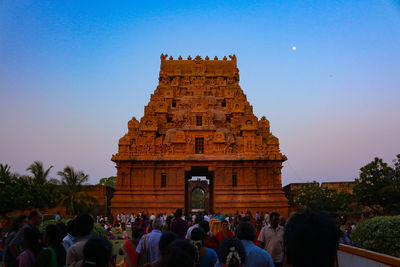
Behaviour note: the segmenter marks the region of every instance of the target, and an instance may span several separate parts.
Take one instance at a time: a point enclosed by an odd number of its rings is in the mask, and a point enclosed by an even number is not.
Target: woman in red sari
[[[223,240],[229,237],[233,237],[234,236],[233,232],[229,229],[229,224],[228,222],[224,220],[221,224],[222,228],[222,231],[220,231],[216,234],[216,238],[219,244],[221,244]]]
[[[137,263],[138,253],[136,252],[136,248],[142,235],[142,229],[140,228],[134,228],[132,232],[132,238],[131,240],[129,239],[124,242],[121,247],[120,251],[120,255],[124,255],[124,267],[137,267]]]

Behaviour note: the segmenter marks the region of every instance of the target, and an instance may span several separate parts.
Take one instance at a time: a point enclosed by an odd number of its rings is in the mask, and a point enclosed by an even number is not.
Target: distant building
[[[350,181],[352,182],[347,181],[345,182],[325,182],[321,183],[321,187],[324,188],[334,189],[338,191],[339,192],[343,192],[352,194],[355,183],[355,181]]]

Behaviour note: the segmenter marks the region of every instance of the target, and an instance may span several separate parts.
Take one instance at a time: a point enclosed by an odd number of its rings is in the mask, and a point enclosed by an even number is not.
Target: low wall
[[[388,267],[393,266],[400,267],[400,258],[393,257],[388,255],[375,252],[355,247],[339,244],[337,255],[337,263],[338,267],[349,267],[347,266],[356,267]]]

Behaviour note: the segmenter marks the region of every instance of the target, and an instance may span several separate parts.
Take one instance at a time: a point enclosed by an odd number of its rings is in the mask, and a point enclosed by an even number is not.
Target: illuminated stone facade
[[[236,56],[225,57],[221,60],[197,57],[193,59],[189,57],[184,61],[180,56],[177,60],[162,54],[158,88],[153,93],[140,121],[133,117],[128,123],[128,132],[119,141],[118,153],[112,156],[117,168],[117,186],[112,203],[112,213],[123,212],[171,212],[178,208],[184,208],[185,212],[191,212],[191,191],[200,188],[204,193],[205,210],[217,212],[254,211],[271,211],[276,210],[287,216],[288,204],[281,187],[281,174],[282,162],[287,159],[279,151],[279,141],[270,131],[269,121],[264,117],[259,120],[253,113],[253,109],[239,85],[239,72],[236,62]]]

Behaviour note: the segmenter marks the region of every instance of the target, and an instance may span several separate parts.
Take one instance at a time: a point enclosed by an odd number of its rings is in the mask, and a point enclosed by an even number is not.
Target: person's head
[[[329,216],[320,212],[315,212],[308,209],[300,213],[293,215],[286,226],[284,236],[284,245],[286,249],[287,262],[295,267],[312,266],[333,266],[337,251],[339,238],[339,233],[335,224]]]
[[[279,220],[279,224],[280,226],[285,227],[286,225],[286,218],[284,216],[280,216]]]
[[[199,227],[200,228],[194,228],[191,232],[191,241],[194,241],[191,243],[195,244],[199,247],[201,247],[204,243],[204,239],[205,241],[206,234],[203,229]]]
[[[241,240],[245,240],[254,241],[255,237],[255,229],[253,225],[250,222],[246,221],[241,221],[236,228],[235,232],[235,236],[239,239]]]
[[[205,233],[207,234],[210,230],[209,222],[205,220],[204,219],[201,223],[200,221],[199,227],[204,230]]]
[[[56,224],[56,225],[60,232],[61,236],[61,238],[63,238],[67,235],[68,231],[68,229],[66,225],[61,221],[57,223]]]
[[[228,222],[224,220],[224,221],[221,222],[221,226],[223,231],[228,231],[229,229],[229,223]]]
[[[42,223],[42,218],[43,220],[42,214],[38,211],[31,211],[28,217],[29,222],[34,226],[37,227]]]
[[[48,225],[47,225],[43,234],[43,238],[44,244],[48,247],[54,247],[58,245],[61,241],[62,239],[61,234],[59,229],[56,225],[52,224]]]
[[[13,232],[18,230],[24,226],[28,221],[28,217],[25,215],[20,215],[11,223],[8,229],[9,232]]]
[[[204,218],[202,217],[204,216],[196,216],[195,221],[196,224],[200,224],[201,222],[201,220],[202,222]]]
[[[272,212],[269,216],[269,222],[272,228],[276,228],[279,224],[279,220],[280,214],[276,212]]]
[[[255,222],[255,227],[257,230],[261,230],[262,226],[262,220],[261,219],[257,219]]]
[[[331,213],[330,216],[333,222],[336,224],[337,228],[341,229],[340,228],[340,227],[342,224],[340,216],[336,213]]]
[[[100,236],[94,235],[88,240],[84,246],[83,252],[84,258],[82,267],[94,267],[92,266],[101,267],[108,267],[112,257],[112,244],[105,238]]]
[[[195,265],[198,261],[196,249],[192,244],[185,240],[177,239],[170,244],[167,249],[165,258],[163,258],[163,266],[168,267],[191,267]]]
[[[157,219],[153,220],[152,225],[152,229],[161,230],[163,225],[161,219],[159,218],[155,218]]]
[[[140,240],[140,239],[143,234],[143,232],[141,228],[137,227],[135,227],[134,229],[133,227],[132,234],[132,240]]]
[[[92,217],[88,214],[84,213],[80,213],[82,214],[77,215],[74,220],[75,220],[75,226],[76,232],[78,236],[84,236],[90,234],[91,230],[92,232],[94,222]]]
[[[182,209],[177,209],[176,212],[176,218],[181,218],[182,216]]]
[[[161,258],[165,258],[167,250],[169,246],[172,242],[178,238],[178,237],[174,232],[166,231],[165,233],[164,231],[160,238],[159,243],[159,249],[161,256]]]
[[[40,249],[39,241],[37,233],[35,230],[29,227],[25,228],[24,227],[22,234],[22,245],[25,249],[29,249],[30,250],[36,255],[39,253]]]
[[[220,262],[224,264],[224,266],[229,267],[238,267],[245,263],[246,259],[246,252],[242,243],[238,238],[227,238],[222,241],[222,242],[219,247],[218,252],[218,258]]]
[[[75,220],[71,220],[67,222],[67,231],[70,235],[75,236],[76,236],[76,227]],[[104,221],[100,222],[104,225]]]

